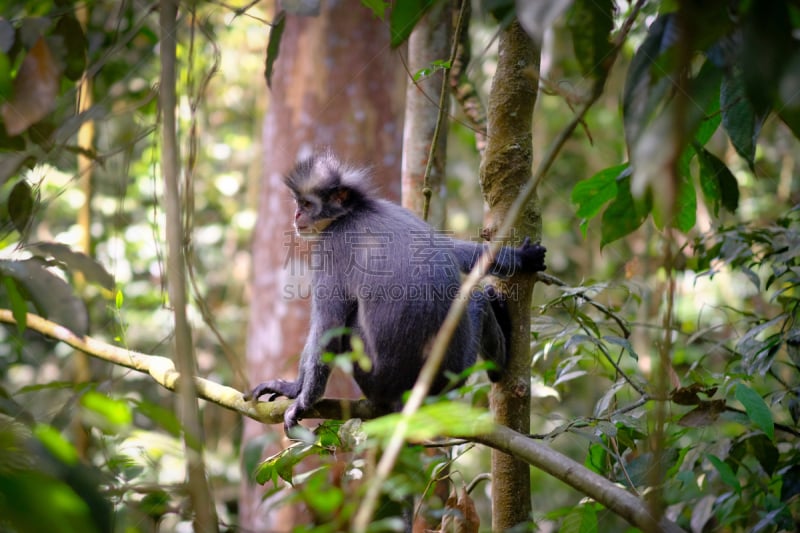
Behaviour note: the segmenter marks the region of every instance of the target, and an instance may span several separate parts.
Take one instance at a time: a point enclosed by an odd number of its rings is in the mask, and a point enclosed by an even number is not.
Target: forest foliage
[[[800,525],[800,199],[796,157],[800,132],[800,11],[790,2],[633,3],[581,0],[553,2],[548,6],[500,0],[473,15],[474,77],[481,90],[492,73],[494,34],[515,15],[546,52],[533,134],[538,161],[571,118],[586,112],[538,188],[550,268],[533,306],[533,439],[543,442],[656,506],[685,530],[784,531]],[[172,323],[164,283],[164,238],[159,146],[157,3],[0,2],[0,308],[9,309],[16,323],[0,330],[0,530],[104,531],[172,525],[189,519],[178,417],[171,397],[137,375],[94,360],[90,380],[73,378],[74,352],[26,328],[27,313],[39,314],[75,332],[139,351],[169,356]],[[181,11],[179,106],[188,260],[199,374],[244,389],[240,377],[254,193],[258,185],[258,123],[274,61],[280,60],[281,23],[293,12],[275,14],[259,6],[212,3]],[[235,525],[235,488],[245,475],[275,491],[291,485],[287,500],[305,502],[323,530],[345,529],[358,503],[351,496],[370,472],[361,453],[390,433],[393,420],[327,422],[314,434],[268,459],[239,446],[239,420],[213,404],[205,404],[208,463],[222,522]],[[490,428],[471,423],[485,414],[489,384],[479,374],[419,411],[409,441],[452,437],[447,456],[426,456],[419,445],[407,447],[384,492],[391,501],[422,494],[435,520],[472,509],[485,516],[489,503],[479,490],[488,467],[482,448],[468,439]],[[541,472],[534,472],[532,524],[551,531],[619,530],[622,523],[605,508]],[[452,143],[448,184],[451,220],[481,218],[464,210],[476,193],[478,161],[473,133],[456,110],[450,125]],[[364,2],[359,8],[375,12],[375,23],[388,24],[395,46],[402,43],[430,2]],[[91,248],[81,251],[78,211],[88,201],[91,207]],[[449,478],[457,498],[444,501],[431,493],[436,479]],[[311,455],[332,459],[301,475],[295,468]],[[97,132],[89,146],[78,143],[78,130],[90,122]],[[91,188],[81,185],[80,158],[91,161]],[[332,361],[346,370],[358,362],[358,352]],[[94,98],[86,109],[75,103],[86,89]],[[391,511],[374,529],[396,527]],[[450,68],[444,58],[429,69]]]

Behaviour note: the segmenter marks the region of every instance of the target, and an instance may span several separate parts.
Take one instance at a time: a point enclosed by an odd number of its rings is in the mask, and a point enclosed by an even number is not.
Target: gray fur
[[[312,194],[317,211],[320,198],[325,202],[324,213],[313,215],[332,220],[316,238],[315,248],[324,250],[330,262],[312,273],[312,310],[310,331],[302,355],[297,381],[272,380],[257,386],[250,395],[253,399],[266,394],[296,398],[296,402],[285,414],[286,428],[292,427],[323,394],[330,370],[320,359],[324,351],[342,352],[349,350],[349,338],[343,334],[322,347],[323,336],[330,330],[345,327],[362,339],[373,366],[369,372],[356,368],[354,377],[365,396],[375,404],[397,410],[404,392],[412,387],[423,364],[431,343],[439,329],[461,284],[461,273],[471,271],[484,249],[483,244],[458,240],[434,229],[406,209],[385,200],[375,199],[367,186],[355,179],[366,172],[344,166],[329,153],[299,164],[287,178],[287,184],[297,197],[299,206]],[[451,341],[441,370],[430,392],[440,393],[449,383],[447,374],[460,374],[475,363],[478,352],[495,363],[497,371],[489,374],[496,381],[505,365],[509,325],[505,303],[492,287],[473,292],[468,308]],[[488,273],[506,276],[519,272],[544,271],[544,248],[526,241],[520,248],[502,248]]]

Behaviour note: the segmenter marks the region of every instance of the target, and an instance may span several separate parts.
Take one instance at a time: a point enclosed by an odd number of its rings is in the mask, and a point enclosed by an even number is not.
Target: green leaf
[[[601,170],[588,179],[578,182],[572,190],[571,201],[577,205],[576,215],[582,218],[588,219],[597,215],[605,204],[617,197],[617,181],[628,168],[628,162]]]
[[[737,493],[741,492],[741,486],[737,477],[730,465],[712,454],[707,454],[706,457],[712,464],[719,473],[722,481],[727,485],[735,489]]]
[[[75,465],[79,460],[77,452],[70,442],[62,436],[60,432],[51,426],[43,424],[38,424],[34,429],[34,433],[37,438],[58,460],[67,465]]]
[[[783,502],[787,502],[800,493],[800,465],[796,464],[783,473],[780,500]]]
[[[27,181],[23,179],[16,183],[9,194],[7,208],[10,219],[15,229],[20,233],[24,233],[30,222],[34,204],[33,191]]]
[[[598,523],[597,512],[593,505],[589,504],[583,504],[572,509],[562,522],[559,533],[596,533],[598,530]]]
[[[81,78],[86,66],[86,52],[88,44],[81,25],[75,17],[70,14],[66,14],[61,16],[53,31],[57,35],[61,37],[63,41],[63,54],[65,66],[64,74],[69,80],[76,81]]]
[[[644,129],[650,122],[654,113],[668,97],[673,82],[669,76],[665,76],[661,68],[655,68],[656,62],[665,52],[669,50],[677,39],[676,18],[673,14],[667,14],[657,18],[650,26],[646,37],[632,58],[625,82],[622,100],[623,121],[626,141],[630,152]]]
[[[157,424],[175,437],[179,437],[181,433],[181,424],[176,414],[171,410],[150,402],[144,401],[133,401],[137,412],[142,414]]]
[[[779,452],[773,441],[763,434],[756,434],[747,439],[747,444],[751,452],[756,458],[766,474],[772,476],[775,472],[780,456]]]
[[[29,245],[28,249],[37,255],[44,257],[50,257],[64,264],[70,272],[77,271],[81,273],[87,281],[97,284],[110,291],[114,289],[115,282],[113,276],[98,262],[84,253],[72,250],[69,246],[60,243],[46,242],[40,242]]]
[[[737,385],[735,393],[736,399],[744,405],[748,417],[754,425],[760,429],[772,440],[774,440],[774,422],[771,411],[761,396],[753,390],[745,385],[741,383]]]
[[[12,96],[12,80],[10,59],[6,54],[0,51],[0,101],[6,101]]]
[[[720,109],[720,98],[711,98],[705,107],[705,115],[700,122],[694,136],[695,142],[701,146],[705,146],[711,138],[718,128],[723,119]],[[689,152],[692,157],[695,155],[694,152]]]
[[[27,305],[13,278],[5,276],[3,276],[3,280],[9,300],[13,317],[17,325],[17,330],[20,335],[24,332],[27,326]]]
[[[588,468],[598,474],[605,475],[607,468],[607,453],[606,449],[602,444],[594,443],[590,445],[584,464]]]
[[[450,436],[467,437],[481,434],[490,430],[493,424],[491,418],[485,410],[478,409],[458,402],[443,401],[421,407],[409,420],[408,427],[404,436],[407,440],[420,441],[431,439],[438,436]],[[403,414],[396,413],[365,422],[362,427],[369,436],[387,438],[392,435]]]
[[[315,445],[303,442],[298,442],[262,462],[255,470],[254,475],[256,482],[262,485],[271,480],[277,487],[279,477],[291,484],[293,483],[293,471],[295,466],[306,457],[313,455],[319,455],[328,451]]]
[[[751,169],[754,168],[756,144],[762,122],[757,118],[755,109],[747,98],[740,69],[734,69],[724,77],[721,85],[720,96],[723,125],[737,153],[746,160]]]
[[[630,184],[630,176],[617,180],[617,195],[615,199],[603,213],[601,231],[601,247],[630,234],[638,228],[645,220],[649,208],[638,206],[631,193]]]
[[[737,210],[739,199],[738,182],[726,165],[718,158],[702,147],[695,145],[700,169],[700,184],[707,201],[711,206],[714,216],[718,215],[720,205],[732,213]]]
[[[678,193],[676,201],[676,209],[675,218],[672,225],[681,231],[687,233],[696,225],[697,203],[696,193],[693,182],[690,175],[681,173],[678,186]]]
[[[286,13],[282,9],[275,17],[271,26],[268,40],[266,61],[265,68],[265,76],[268,87],[271,87],[274,64],[279,55],[280,45],[283,32],[285,28],[286,20]]]
[[[425,13],[433,4],[433,0],[405,0],[395,3],[390,15],[391,48],[395,48],[404,42],[409,36],[415,26]]]
[[[568,13],[567,24],[571,34],[576,58],[584,75],[599,78],[606,75],[606,67],[612,47],[609,37],[614,25],[614,3],[610,0],[575,0]]]
[[[603,336],[603,340],[609,343],[622,347],[634,360],[638,361],[638,355],[635,350],[632,344],[629,340],[625,338],[612,335]]]
[[[75,296],[72,289],[64,280],[50,272],[38,259],[29,259],[24,261],[0,260],[0,274],[13,277],[19,287],[23,288],[29,300],[33,302],[38,312],[45,317],[69,329],[78,336],[87,334],[89,322],[87,310],[83,302]]]
[[[89,391],[81,397],[81,404],[84,409],[84,414],[91,424],[110,434],[118,433],[131,425],[133,420],[132,412],[127,401],[123,400],[114,399],[95,391]]]
[[[374,16],[383,22],[385,19],[385,15],[387,10],[392,3],[387,0],[361,0],[362,5],[371,10]]]

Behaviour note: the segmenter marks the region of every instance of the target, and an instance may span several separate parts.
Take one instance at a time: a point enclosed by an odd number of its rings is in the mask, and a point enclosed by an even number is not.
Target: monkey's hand
[[[279,379],[264,382],[255,387],[251,392],[245,395],[245,400],[257,400],[263,395],[270,394],[268,401],[273,401],[280,396],[284,396],[290,399],[295,399],[298,395],[300,391],[300,381],[288,381]]]
[[[522,272],[530,273],[543,271],[546,269],[545,258],[546,248],[538,243],[531,244],[530,238],[526,237],[521,245],[516,249],[519,260],[520,268]]]

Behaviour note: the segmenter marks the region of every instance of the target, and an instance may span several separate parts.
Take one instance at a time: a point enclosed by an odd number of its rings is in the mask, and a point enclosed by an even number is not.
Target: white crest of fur
[[[362,190],[369,189],[369,174],[368,169],[352,166],[340,160],[329,148],[311,157],[312,164],[307,175],[303,176],[301,194],[312,194],[316,191],[328,189],[332,186],[342,186],[349,188]]]

